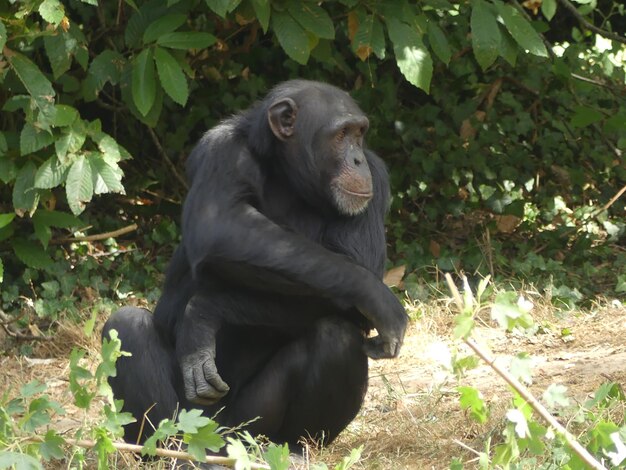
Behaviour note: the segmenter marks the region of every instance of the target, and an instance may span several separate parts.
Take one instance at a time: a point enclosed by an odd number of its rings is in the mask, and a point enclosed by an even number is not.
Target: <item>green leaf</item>
[[[192,434],[197,433],[199,428],[201,428],[211,423],[212,419],[202,416],[202,411],[197,409],[193,409],[189,411],[182,409],[179,414],[177,422],[177,426],[182,432]]]
[[[145,49],[137,56],[134,62],[132,72],[132,92],[134,103],[140,113],[144,116],[148,114],[154,102],[156,94],[156,80],[152,49]]]
[[[203,49],[211,46],[217,41],[216,37],[208,33],[198,32],[176,32],[172,33],[166,34],[158,38],[157,43],[158,45],[169,48],[185,50],[192,49]]]
[[[6,155],[6,154],[8,150],[8,144],[4,133],[0,131],[0,156]]]
[[[347,470],[353,467],[361,458],[364,446],[362,445],[357,448],[352,449],[349,456],[344,457],[341,462],[334,467],[334,470]]]
[[[510,34],[503,25],[499,24],[500,32],[501,35],[500,54],[512,67],[516,66],[517,57],[519,52],[519,48],[517,44]]]
[[[53,459],[62,459],[65,455],[61,446],[65,443],[64,439],[57,434],[54,430],[48,430],[45,435],[44,440],[39,447],[39,451],[44,460],[49,461]]]
[[[78,125],[74,125],[70,128],[64,131],[64,132],[55,142],[55,150],[60,162],[64,164],[68,163],[67,154],[70,153],[75,153],[81,149],[86,139],[85,127],[83,121],[77,121]]]
[[[159,424],[157,428],[154,432],[145,442],[142,449],[142,455],[148,455],[155,456],[158,442],[164,442],[170,437],[177,434],[178,429],[173,421],[169,419],[164,419]]]
[[[244,445],[241,441],[232,438],[228,438],[227,453],[228,457],[235,459],[239,467],[239,464],[242,469],[246,468],[250,468],[252,463],[251,458],[247,451],[246,447]]]
[[[55,127],[66,127],[71,125],[78,119],[79,115],[78,111],[76,109],[68,105],[59,104],[55,105],[56,109],[55,118],[52,124]]]
[[[52,237],[52,231],[50,227],[43,224],[37,221],[33,221],[33,226],[35,235],[37,239],[42,245],[46,250]],[[37,213],[34,214],[37,215]]]
[[[37,170],[34,181],[34,188],[49,189],[59,186],[65,181],[68,170],[70,166],[69,164],[62,164],[55,155],[44,162]]]
[[[264,33],[267,33],[271,12],[270,0],[252,0],[252,4],[255,12],[256,13],[256,17],[260,24],[262,28]]]
[[[32,380],[20,388],[20,396],[24,398],[29,398],[42,393],[47,390],[47,385],[36,380]]]
[[[509,331],[517,327],[522,328],[527,328],[531,326],[533,322],[531,317],[528,312],[521,307],[518,302],[519,296],[514,292],[502,292],[497,295],[491,308],[491,318],[497,322],[500,327]]]
[[[371,52],[381,59],[385,58],[385,39],[382,25],[375,15],[368,15],[363,18],[359,18],[359,25],[352,40],[352,49],[361,60],[365,60]]]
[[[24,55],[11,51],[5,54],[12,68],[28,92],[33,98],[43,100],[52,103],[55,96],[55,92],[50,82],[34,63]]]
[[[566,394],[567,389],[564,385],[552,383],[544,393],[543,395],[543,399],[550,408],[565,407],[569,406],[569,400]]]
[[[288,5],[288,11],[291,15],[305,30],[310,32],[319,38],[326,39],[335,39],[335,32],[333,23],[327,12],[322,8],[314,3],[305,1],[293,0]]]
[[[488,417],[488,412],[481,394],[478,390],[472,387],[463,386],[456,388],[460,395],[460,404],[463,409],[469,409],[472,417],[474,419],[481,424],[485,423]]]
[[[28,212],[32,214],[35,210],[39,201],[39,193],[34,189],[34,181],[37,168],[33,162],[29,161],[18,172],[13,189],[13,204],[15,212],[21,216]]]
[[[156,95],[153,105],[145,116],[140,113],[134,102],[134,98],[132,94],[132,70],[129,66],[122,77],[121,92],[122,99],[129,108],[132,114],[141,122],[151,127],[155,127],[160,116],[163,104],[163,100],[164,92],[161,86],[155,86],[156,90]]]
[[[63,6],[59,0],[44,0],[40,5],[38,10],[44,20],[52,24],[57,25],[61,22],[65,15],[65,11]]]
[[[462,314],[458,314],[454,319],[456,325],[454,329],[454,338],[466,338],[470,335],[475,323],[472,315]]]
[[[115,193],[124,193],[124,188],[121,183],[122,173],[119,168],[115,169],[106,162],[102,156],[93,154],[88,160],[91,166],[93,178],[94,194]]]
[[[571,120],[571,126],[578,128],[586,127],[594,123],[598,122],[602,120],[604,116],[601,112],[596,110],[592,108],[581,106],[577,106],[575,109],[575,113]]]
[[[51,133],[40,129],[27,122],[24,126],[20,134],[20,152],[22,156],[28,155],[52,144],[53,142],[53,137]]]
[[[115,363],[119,357],[129,357],[133,354],[121,350],[121,342],[118,337],[117,331],[111,330],[109,334],[110,339],[106,338],[103,338],[101,348],[101,355],[102,361],[96,370],[95,376],[100,380],[103,380],[109,377],[116,377],[116,372]],[[117,410],[121,409],[121,405],[119,401],[115,401]]]
[[[290,466],[289,449],[288,444],[279,445],[271,443],[263,454],[263,458],[270,466],[271,470],[288,470]]]
[[[85,209],[85,204],[91,201],[94,192],[93,181],[91,166],[84,155],[80,155],[72,165],[68,173],[66,181],[66,192],[67,200],[71,210],[76,215],[80,214]]]
[[[288,13],[275,11],[272,17],[272,27],[282,48],[291,59],[302,65],[306,64],[310,54],[309,39],[307,34],[300,24],[293,19]]]
[[[176,102],[182,106],[186,104],[189,92],[186,78],[180,66],[174,57],[166,50],[156,46],[154,53],[154,57],[160,82],[166,93]]]
[[[7,33],[6,28],[3,22],[0,19],[0,50],[1,52],[4,48],[6,44],[7,38]]]
[[[44,36],[43,40],[46,53],[53,71],[53,77],[56,79],[62,75],[70,69],[72,61],[72,54],[77,46],[77,41],[68,34],[57,28],[56,34]]]
[[[522,49],[526,50],[532,54],[543,57],[547,57],[548,53],[540,36],[532,26],[515,7],[498,1],[496,4],[498,10],[507,29]]]
[[[136,421],[130,413],[117,413],[109,404],[104,406],[105,421],[102,423],[102,427],[113,437],[122,437],[124,433],[124,426]]]
[[[1,109],[4,111],[13,112],[19,110],[26,112],[30,112],[31,105],[33,100],[29,95],[15,95],[8,98]]]
[[[122,158],[120,147],[119,145],[112,137],[105,133],[101,132],[101,133],[92,136],[92,138],[97,144],[99,149],[102,153],[105,160],[111,164],[119,162]]]
[[[18,470],[43,470],[42,464],[36,459],[28,454],[16,452],[2,451],[0,454],[0,469],[14,468]]]
[[[555,14],[557,9],[557,0],[543,0],[541,4],[541,11],[544,17],[549,21],[551,21]]]
[[[0,285],[3,281],[4,271],[4,267],[1,257],[0,259]]]
[[[94,101],[106,83],[110,83],[114,85],[119,82],[121,76],[121,72],[127,60],[117,51],[105,50],[94,59],[89,66],[88,76],[84,81],[82,85],[83,94],[87,101]]]
[[[432,60],[428,51],[424,45],[421,37],[416,30],[394,18],[389,18],[387,22],[388,33],[393,45],[397,64],[401,72],[410,83],[417,87],[429,93],[430,83],[432,78],[433,68]]]
[[[232,12],[241,2],[241,0],[205,0],[208,7],[216,13],[223,18],[225,18],[227,13]]]
[[[53,261],[40,244],[32,241],[21,238],[14,238],[12,241],[12,247],[18,259],[23,262],[26,266],[37,269],[44,269],[52,265]]]
[[[532,383],[532,360],[530,356],[526,353],[520,353],[515,357],[511,360],[510,369],[510,374],[517,379],[524,383],[528,384]]]
[[[0,214],[0,228],[2,228],[10,224],[15,217],[17,215],[14,213],[3,213],[5,214]]]
[[[221,436],[216,432],[218,424],[211,420],[210,422],[204,426],[198,429],[196,433],[184,435],[184,440],[188,445],[188,451],[199,460],[203,459],[206,454],[206,449],[217,453],[225,444]]]
[[[74,398],[74,403],[77,407],[85,409],[88,408],[92,400],[95,396],[97,392],[92,392],[87,385],[84,385],[84,382],[88,382],[94,378],[90,371],[79,365],[79,363],[85,355],[86,351],[74,348],[70,355],[70,371],[69,376],[70,390]],[[103,348],[107,340],[103,341]]]
[[[447,65],[451,59],[452,53],[447,37],[439,26],[433,21],[429,19],[427,27],[429,41],[431,47],[440,60]]]
[[[152,42],[156,40],[161,36],[173,32],[187,21],[187,15],[176,13],[162,16],[151,23],[144,32],[143,37],[143,42],[146,43]]]
[[[483,0],[473,0],[473,6],[471,14],[471,18],[472,46],[475,58],[483,70],[486,69],[494,63],[499,54],[501,39],[499,28],[496,17],[487,3]]]

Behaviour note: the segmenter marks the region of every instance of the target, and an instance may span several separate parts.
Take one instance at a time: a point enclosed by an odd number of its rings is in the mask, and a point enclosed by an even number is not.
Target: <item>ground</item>
[[[362,461],[355,468],[376,469],[447,469],[453,456],[462,459],[468,468],[473,468],[476,456],[472,450],[482,451],[487,438],[498,439],[501,434],[504,413],[510,404],[511,394],[504,382],[486,365],[481,365],[459,380],[446,369],[449,356],[456,347],[462,355],[468,352],[452,336],[454,314],[449,301],[415,305],[411,312],[415,318],[411,323],[400,357],[394,360],[372,361],[369,390],[362,410],[356,419],[331,447],[311,452],[310,461],[332,463],[349,454],[350,450],[363,445]],[[616,302],[606,303],[584,312],[561,312],[544,306],[533,310],[533,316],[541,328],[534,334],[506,333],[492,325],[486,311],[479,315],[479,325],[474,331],[474,338],[505,366],[510,358],[522,352],[529,353],[534,361],[533,382],[529,388],[538,397],[552,383],[566,384],[571,400],[583,401],[604,382],[626,383],[626,309]],[[68,389],[69,351],[72,346],[87,348],[94,365],[99,345],[98,335],[86,336],[80,327],[62,323],[54,342],[37,343],[30,357],[17,355],[13,339],[1,338],[6,353],[0,358],[0,389],[14,393],[20,385],[35,379],[48,384],[50,395],[68,409],[68,414],[56,421],[54,427],[61,431],[69,431],[94,418],[73,407]],[[479,425],[460,408],[456,387],[460,384],[478,387],[492,410],[487,424]],[[119,466],[135,466],[128,457],[120,457]]]

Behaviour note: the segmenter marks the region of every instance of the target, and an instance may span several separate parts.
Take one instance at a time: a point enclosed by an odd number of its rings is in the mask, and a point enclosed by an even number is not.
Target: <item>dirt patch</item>
[[[480,366],[468,372],[460,383],[478,388],[491,406],[491,417],[487,424],[479,426],[460,409],[456,389],[459,383],[446,367],[452,354],[467,355],[468,351],[452,339],[453,315],[445,302],[418,306],[421,317],[411,323],[400,358],[396,360],[371,361],[370,388],[362,412],[330,448],[311,451],[311,460],[332,463],[349,454],[351,449],[364,445],[362,462],[356,467],[370,469],[447,469],[453,457],[461,458],[471,467],[475,455],[467,449],[482,450],[487,437],[498,435],[502,428],[502,417],[510,403],[511,395],[505,384],[486,366]],[[608,381],[626,384],[626,309],[618,305],[597,308],[593,312],[562,315],[545,308],[535,315],[542,328],[532,335],[508,334],[489,326],[487,322],[475,329],[475,338],[505,365],[518,353],[526,352],[531,355],[534,367],[531,391],[539,397],[552,382],[567,385],[570,398],[582,401],[602,383]],[[41,343],[34,346],[35,354],[28,358],[11,353],[11,338],[4,338],[5,355],[0,358],[0,389],[14,396],[21,385],[35,379],[48,384],[51,397],[61,403],[68,412],[54,427],[62,431],[76,429],[82,422],[96,419],[95,411],[88,416],[74,407],[68,390],[69,352],[72,346],[86,347],[88,366],[95,366],[98,356],[99,342],[97,335],[86,337],[78,326],[62,326],[53,344]],[[135,467],[131,460],[121,459],[118,468]]]
[[[491,408],[491,417],[485,425],[479,426],[460,409],[456,388],[460,383],[444,367],[457,344],[459,356],[469,354],[469,350],[452,340],[453,314],[445,308],[438,314],[430,307],[426,309],[431,316],[415,321],[410,328],[400,358],[394,361],[371,361],[370,386],[364,407],[357,418],[333,446],[332,453],[336,455],[363,444],[365,460],[362,469],[447,469],[453,457],[462,458],[470,466],[475,457],[467,448],[482,451],[487,437],[501,432],[504,415],[512,396],[506,384],[487,366],[482,365],[468,372],[460,384],[477,387]],[[481,345],[491,351],[500,364],[507,365],[513,357],[522,352],[530,353],[533,363],[533,383],[528,387],[539,398],[551,383],[565,384],[569,398],[579,402],[587,398],[603,383],[610,381],[626,385],[626,307],[600,307],[593,312],[562,315],[551,312],[542,312],[539,322],[544,326],[534,335],[508,334],[498,329],[482,326],[475,329],[474,336]]]

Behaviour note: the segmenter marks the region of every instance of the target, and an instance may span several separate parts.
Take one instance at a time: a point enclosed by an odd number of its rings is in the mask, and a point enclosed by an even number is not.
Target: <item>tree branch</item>
[[[188,184],[184,177],[180,175],[175,166],[163,148],[158,138],[154,132],[152,128],[146,125],[149,134],[159,153],[165,161],[176,178],[183,186],[186,190],[188,188]]]
[[[157,448],[156,455],[160,457],[172,458],[180,460],[191,461],[197,461],[192,455],[186,452]],[[203,463],[233,467],[237,464],[237,459],[228,457],[214,456],[206,456]],[[144,446],[117,442],[113,442],[112,445],[117,451],[124,452],[129,452],[137,454],[141,454]],[[91,440],[71,439],[66,437],[65,443],[75,446],[89,449],[96,446],[96,442]],[[255,470],[268,470],[271,468],[268,465],[251,463],[249,468]]]
[[[463,341],[527,402],[532,408],[536,412],[565,439],[570,448],[591,468],[595,470],[608,470],[604,466],[593,457],[576,439],[567,429],[560,424],[528,389],[505,369],[495,363],[496,359],[492,357],[485,351],[471,338],[468,338]],[[445,276],[447,284],[453,295],[457,307],[461,313],[464,309],[461,296],[449,273],[446,273]]]
[[[585,28],[598,34],[604,37],[621,43],[626,45],[626,37],[620,35],[612,32],[607,31],[594,25],[591,23],[579,13],[575,6],[568,0],[559,0],[560,3],[582,24]]]
[[[58,244],[74,242],[81,242],[85,241],[89,242],[96,241],[105,240],[109,238],[114,238],[136,230],[138,228],[137,224],[132,224],[117,230],[103,233],[85,236],[63,238],[52,240],[51,243]]]

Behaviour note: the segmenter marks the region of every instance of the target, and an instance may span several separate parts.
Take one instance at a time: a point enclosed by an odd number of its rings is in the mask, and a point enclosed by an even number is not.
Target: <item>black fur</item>
[[[386,253],[383,219],[389,204],[388,176],[383,162],[369,150],[349,150],[365,156],[374,196],[359,215],[345,215],[334,206],[328,183],[341,168],[366,173],[347,148],[330,141],[327,132],[336,122],[366,122],[365,116],[346,93],[327,84],[297,80],[278,85],[261,103],[225,121],[205,134],[188,159],[187,168],[191,185],[182,214],[183,241],[175,253],[168,269],[162,297],[152,316],[146,310],[123,308],[111,317],[104,328],[104,334],[114,327],[119,333],[123,348],[134,355],[119,359],[117,376],[110,381],[116,397],[125,399],[125,409],[132,412],[139,422],[126,427],[127,441],[142,441],[146,436],[137,436],[144,412],[156,403],[147,415],[155,425],[178,408],[202,407],[210,415],[223,408],[217,419],[222,425],[235,425],[259,416],[249,429],[279,442],[295,443],[307,435],[330,442],[358,413],[367,385],[367,357],[395,357],[403,337],[407,319],[402,305],[381,281]],[[297,111],[292,137],[280,139],[267,122],[272,105],[282,99],[290,99]],[[365,335],[373,325],[380,335],[366,340]]]

